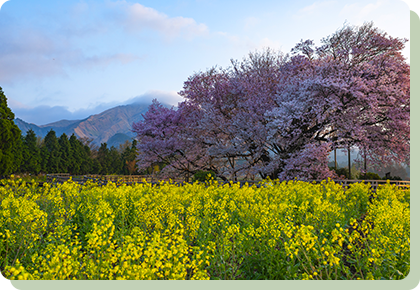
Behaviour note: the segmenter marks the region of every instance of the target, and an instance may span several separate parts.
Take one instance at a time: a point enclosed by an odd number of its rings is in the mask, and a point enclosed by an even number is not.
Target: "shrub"
[[[348,168],[337,168],[337,169],[333,167],[330,167],[330,170],[336,171],[335,172],[339,177],[340,179],[345,178],[349,177],[348,176]]]
[[[377,174],[372,172],[368,172],[365,174],[361,173],[358,177],[358,179],[371,180],[381,180],[381,177]]]
[[[212,171],[199,171],[195,173],[193,177],[193,182],[197,181],[204,182],[211,179],[216,177],[214,172]]]
[[[383,180],[402,180],[402,178],[398,176],[390,176],[388,179],[385,175],[382,179]]]

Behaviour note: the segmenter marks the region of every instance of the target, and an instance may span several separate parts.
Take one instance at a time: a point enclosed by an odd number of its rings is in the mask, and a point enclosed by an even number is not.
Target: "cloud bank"
[[[38,25],[25,25],[19,20],[7,16],[0,18],[0,74],[0,84],[12,84],[16,82],[30,80],[38,80],[49,77],[69,77],[68,73],[74,70],[84,70],[103,69],[113,64],[123,65],[144,60],[144,56],[126,52],[121,48],[116,51],[109,51],[108,47],[112,47],[114,43],[110,43],[112,37],[122,32],[134,36],[150,31],[156,32],[166,40],[173,40],[177,38],[191,39],[209,33],[206,24],[197,23],[193,18],[177,17],[171,17],[152,8],[147,7],[137,3],[131,4],[124,1],[96,4],[79,3],[73,6],[66,15],[51,17],[48,26]]]
[[[140,4],[136,3],[132,5],[126,4],[124,8],[125,15],[121,22],[129,31],[141,31],[145,29],[149,29],[157,31],[170,39],[181,36],[188,39],[191,39],[195,37],[208,34],[208,27],[204,24],[198,24],[193,18],[177,17],[171,17],[152,8],[146,7]]]
[[[29,123],[33,123],[37,125],[44,125],[62,120],[82,120],[92,115],[97,114],[117,106],[123,105],[127,105],[135,103],[146,104],[151,104],[152,100],[155,99],[162,103],[175,106],[183,100],[176,92],[151,91],[122,102],[101,103],[92,105],[85,109],[81,109],[74,111],[70,111],[66,106],[45,106],[45,105],[34,107],[29,107],[13,100],[8,100],[9,107],[10,107],[15,115],[15,117],[23,120]]]
[[[11,83],[31,78],[39,79],[52,76],[67,76],[67,69],[71,68],[84,69],[102,68],[114,63],[124,64],[136,61],[142,58],[133,54],[123,53],[115,53],[109,54],[105,53],[89,54],[80,49],[76,46],[73,46],[67,38],[62,35],[56,35],[43,31],[30,28],[3,30],[0,34],[0,72],[0,79],[1,83]]]

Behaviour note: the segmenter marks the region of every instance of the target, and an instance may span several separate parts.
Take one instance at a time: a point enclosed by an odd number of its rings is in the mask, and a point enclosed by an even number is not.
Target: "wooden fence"
[[[89,180],[103,184],[110,182],[131,183],[139,183],[146,182],[157,183],[163,179],[159,179],[154,175],[94,175],[72,176],[69,174],[47,174],[47,182],[53,182],[53,181],[61,183],[67,181],[71,178],[75,182],[80,183],[84,183]],[[340,184],[344,187],[348,187],[350,185],[354,183],[364,182],[370,184],[373,190],[376,190],[379,185],[385,184],[388,182],[402,188],[410,188],[410,181],[390,180],[332,180],[336,183]],[[248,183],[249,185],[256,184],[261,181],[246,180],[237,181],[242,186]],[[179,183],[184,183],[186,180],[181,180],[173,179],[172,182]],[[310,182],[320,183],[323,180],[314,180]],[[224,184],[231,182],[229,181],[219,183]]]
[[[346,187],[354,183],[359,183],[363,181],[365,183],[370,183],[372,189],[376,191],[376,190],[379,185],[383,185],[387,183],[388,182],[402,188],[410,188],[410,181],[392,180],[332,180],[336,183],[340,184],[344,187]],[[318,183],[322,181],[323,180],[313,180]]]
[[[134,183],[151,182],[153,183],[158,182],[163,179],[159,179],[154,175],[96,175],[92,174],[79,176],[72,176],[69,174],[47,174],[46,182],[51,182],[55,181],[56,182],[62,183],[69,180],[70,178],[75,182],[80,183],[84,183],[89,180],[96,182],[103,183],[113,182],[128,183]],[[174,182],[182,182],[185,180],[171,180]]]

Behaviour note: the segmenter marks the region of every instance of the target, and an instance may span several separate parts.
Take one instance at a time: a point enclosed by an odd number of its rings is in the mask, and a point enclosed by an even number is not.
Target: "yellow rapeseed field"
[[[403,279],[410,271],[410,192],[388,184],[378,188],[374,194],[368,184],[358,183],[344,189],[330,180],[318,184],[296,181],[283,182],[267,180],[251,186],[232,183],[221,185],[214,181],[181,185],[165,182],[155,185],[148,183],[129,185],[111,183],[103,187],[91,182],[81,186],[70,181],[60,185],[47,183],[42,187],[33,186],[18,180],[2,180],[0,188],[0,269],[4,276],[11,279],[234,279]]]

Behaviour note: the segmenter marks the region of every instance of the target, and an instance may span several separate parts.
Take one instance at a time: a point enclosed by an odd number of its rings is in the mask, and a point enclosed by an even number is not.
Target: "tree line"
[[[69,138],[64,132],[59,138],[54,130],[50,130],[44,138],[38,137],[32,129],[28,130],[25,136],[14,122],[14,114],[8,106],[6,96],[0,86],[0,177],[9,175],[15,173],[26,173],[36,175],[42,173],[69,173],[73,175],[92,174],[139,174],[136,163],[136,149],[137,141],[133,140],[131,143],[128,141],[117,148],[113,146],[109,148],[105,142],[98,146],[93,144],[91,140],[84,138],[79,138],[73,133]]]
[[[78,139],[74,133],[69,138],[64,132],[59,138],[56,134],[54,130],[50,130],[43,139],[36,136],[33,130],[28,130],[25,136],[21,136],[22,144],[22,160],[20,168],[17,172],[36,174],[41,173],[69,173],[73,175],[90,174],[133,174],[138,173],[136,167],[135,161],[136,155],[136,142],[134,139],[131,144],[128,141],[117,148],[113,146],[109,148],[105,142],[99,146],[93,145],[89,139]]]

